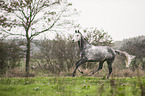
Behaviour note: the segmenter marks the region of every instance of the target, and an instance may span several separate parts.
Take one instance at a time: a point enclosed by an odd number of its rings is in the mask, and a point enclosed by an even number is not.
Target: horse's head
[[[79,41],[81,38],[81,32],[80,34],[79,30],[77,30],[79,31],[75,30],[75,33],[73,38],[72,41],[75,42]]]

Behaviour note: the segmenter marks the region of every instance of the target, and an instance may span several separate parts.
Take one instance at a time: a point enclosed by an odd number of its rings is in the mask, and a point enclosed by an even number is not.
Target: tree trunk
[[[27,39],[27,45],[26,58],[26,71],[25,69],[26,73],[26,77],[30,76],[29,75],[29,67],[30,55],[30,39]]]
[[[26,33],[27,47],[26,45],[27,49],[26,52],[26,65],[25,69],[26,73],[26,77],[30,76],[29,75],[29,69],[30,55],[30,43],[31,43],[28,32],[29,32],[29,28],[30,27],[26,28],[25,27]]]

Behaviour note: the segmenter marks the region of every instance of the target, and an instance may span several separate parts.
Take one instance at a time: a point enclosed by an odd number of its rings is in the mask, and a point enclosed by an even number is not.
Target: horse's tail
[[[126,67],[130,67],[129,66],[133,58],[134,60],[135,56],[131,55],[130,55],[126,52],[125,51],[115,50],[116,53],[125,57]]]

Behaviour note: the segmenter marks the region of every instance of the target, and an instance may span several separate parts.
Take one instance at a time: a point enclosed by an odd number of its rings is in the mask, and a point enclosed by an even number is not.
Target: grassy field
[[[6,78],[2,77],[1,79],[0,77],[0,96],[141,96],[141,91],[139,82],[138,78],[134,77],[135,78],[110,78],[109,80],[107,79],[92,77],[74,77],[76,78],[70,77],[42,77],[24,78]],[[145,86],[145,77],[142,77],[140,78],[143,85]]]

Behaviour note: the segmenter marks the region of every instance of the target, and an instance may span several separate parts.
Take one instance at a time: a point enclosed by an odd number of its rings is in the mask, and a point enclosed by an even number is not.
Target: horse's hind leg
[[[109,73],[107,77],[108,80],[110,76],[110,75],[112,72],[112,64],[114,60],[115,59],[111,60],[107,60],[108,68],[109,69]]]
[[[75,75],[76,71],[80,65],[86,62],[86,60],[82,59],[80,60],[76,63],[76,67],[73,73],[73,78]]]
[[[104,61],[100,61],[99,64],[99,65],[98,69],[87,75],[89,75],[89,76],[93,74],[102,69]]]

